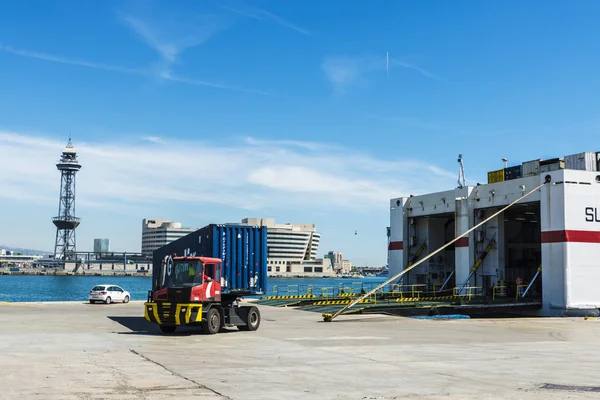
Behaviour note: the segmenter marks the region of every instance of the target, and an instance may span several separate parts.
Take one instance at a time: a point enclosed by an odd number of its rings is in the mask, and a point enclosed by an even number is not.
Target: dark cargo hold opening
[[[504,238],[505,280],[509,296],[516,296],[518,277],[526,285],[531,282],[542,262],[541,247],[540,202],[532,202],[515,205],[504,213]],[[527,297],[541,297],[542,293],[541,273],[537,278],[527,294]]]

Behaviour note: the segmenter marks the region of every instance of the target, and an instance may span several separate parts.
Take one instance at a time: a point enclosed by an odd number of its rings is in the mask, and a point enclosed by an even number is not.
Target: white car
[[[89,293],[89,303],[103,302],[109,304],[112,302],[119,302],[128,303],[130,299],[130,293],[124,290],[120,287],[116,285],[105,284],[103,285],[97,285],[93,287]]]

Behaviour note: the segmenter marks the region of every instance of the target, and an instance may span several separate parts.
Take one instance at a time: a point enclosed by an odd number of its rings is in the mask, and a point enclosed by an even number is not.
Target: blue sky
[[[590,1],[407,1],[347,2],[241,0],[237,1],[31,1],[5,2],[0,5],[0,180],[0,213],[5,229],[0,230],[0,245],[53,249],[55,231],[50,220],[58,208],[59,175],[54,165],[71,131],[83,168],[78,177],[77,214],[84,219],[77,233],[79,251],[91,249],[94,237],[109,237],[115,250],[139,251],[142,217],[169,218],[197,228],[213,222],[235,222],[246,216],[274,217],[279,222],[316,223],[323,237],[320,252],[340,250],[356,264],[382,265],[386,260],[385,228],[389,221],[389,198],[446,189],[456,186],[458,152],[464,155],[467,183],[485,182],[487,171],[502,167],[502,156],[511,163],[595,150],[600,119],[600,81],[599,2]]]

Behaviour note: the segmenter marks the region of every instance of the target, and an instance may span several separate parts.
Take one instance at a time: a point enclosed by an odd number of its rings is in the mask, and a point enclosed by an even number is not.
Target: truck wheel
[[[176,326],[162,325],[160,325],[160,330],[164,333],[174,333],[176,329]]]
[[[245,325],[237,327],[241,330],[246,331],[255,331],[259,328],[260,324],[260,313],[257,307],[253,306],[252,306],[248,312],[247,320]]]
[[[220,331],[221,323],[221,317],[218,309],[214,308],[210,308],[206,315],[206,319],[203,323],[203,330],[205,333],[214,334]]]

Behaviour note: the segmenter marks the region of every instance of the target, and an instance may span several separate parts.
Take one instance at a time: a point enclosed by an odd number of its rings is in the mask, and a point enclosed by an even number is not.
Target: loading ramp
[[[551,179],[550,175],[546,175],[544,182],[539,185],[515,200],[497,212],[488,217],[452,240],[429,254],[408,268],[389,278],[387,281],[345,306],[340,310],[334,313],[323,313],[322,315],[324,322],[330,322],[338,316],[344,313],[365,298],[366,298],[377,292],[378,290],[392,282],[397,281],[408,272],[446,248],[447,247],[452,245],[466,235],[487,223],[489,221],[496,217],[537,191],[546,184],[550,183]]]

